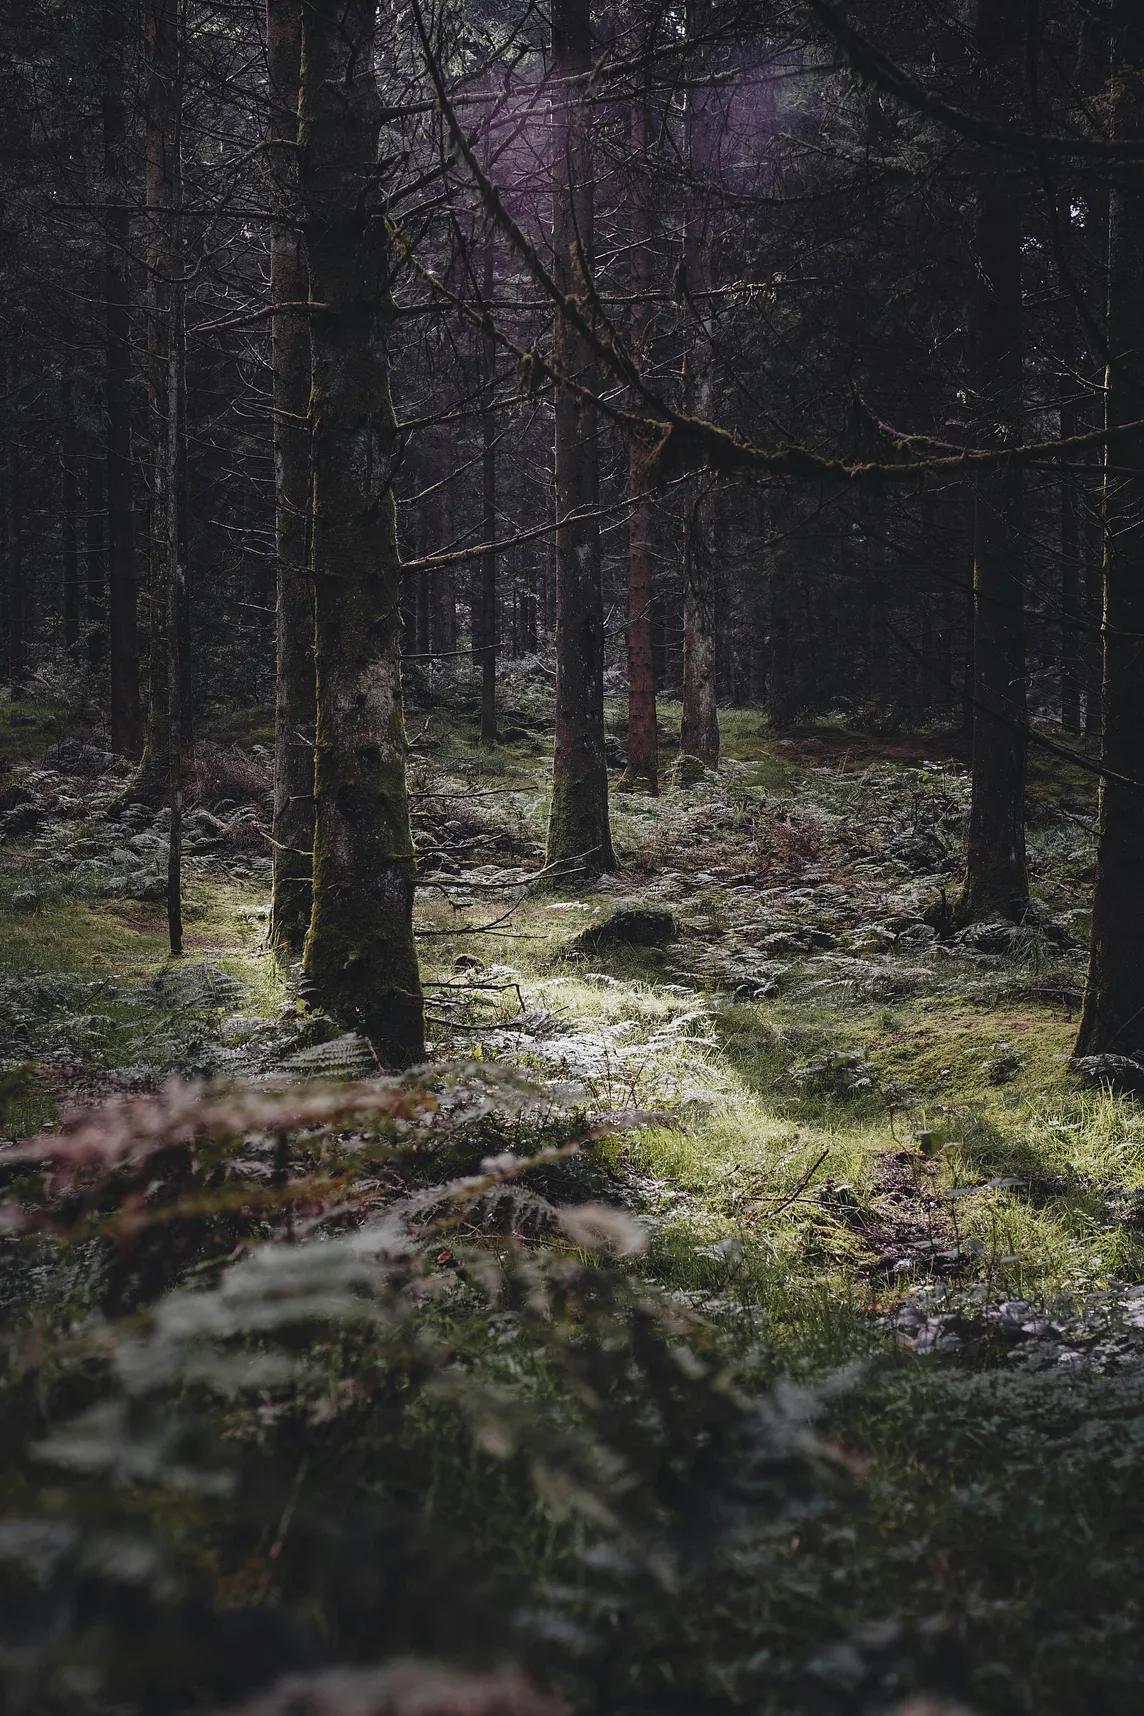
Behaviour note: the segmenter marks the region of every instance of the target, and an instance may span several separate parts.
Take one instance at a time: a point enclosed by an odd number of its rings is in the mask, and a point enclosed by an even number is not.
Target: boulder
[[[595,953],[617,946],[663,946],[675,939],[678,930],[673,915],[667,908],[654,906],[620,906],[602,923],[591,926],[573,939],[568,948],[579,953]]]

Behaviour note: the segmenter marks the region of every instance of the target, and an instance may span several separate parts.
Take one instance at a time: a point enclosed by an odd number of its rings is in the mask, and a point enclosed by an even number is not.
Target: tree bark
[[[1104,489],[1103,762],[1108,772],[1102,780],[1089,968],[1077,1048],[1079,1054],[1144,1055],[1144,895],[1140,871],[1144,842],[1144,686],[1139,639],[1144,633],[1144,435],[1136,433],[1107,447]],[[1139,177],[1122,176],[1113,183],[1109,225],[1108,362],[1105,379],[1106,427],[1111,428],[1144,417],[1144,193]],[[1110,111],[1112,135],[1118,139],[1144,139],[1144,18],[1135,0],[1117,0],[1113,12],[1113,56]]]
[[[637,436],[629,438],[628,601],[627,665],[628,669],[627,761],[618,789],[658,795],[658,744],[656,694],[652,644],[652,611],[654,587],[651,541],[652,510],[649,496],[650,480],[646,450]],[[634,178],[630,209],[632,228],[630,283],[633,301],[629,341],[635,363],[641,363],[650,331],[651,219],[646,163],[647,107],[642,94],[633,103],[631,114],[631,168]]]
[[[975,492],[974,543],[972,791],[965,876],[954,914],[960,923],[999,918],[1021,921],[1029,905],[1024,822],[1027,737],[1024,619],[1024,486],[1021,468],[1003,467],[979,477]],[[1022,380],[1021,207],[1017,193],[993,163],[983,164],[974,235],[974,305],[976,390],[989,437],[1011,442],[1020,438],[1023,400]],[[1018,72],[1021,0],[979,0],[977,39],[986,109],[1005,114]]]
[[[24,527],[21,486],[22,476],[15,435],[10,430],[5,466],[6,485],[5,506],[5,569],[6,645],[5,658],[6,677],[14,694],[18,694],[24,686],[27,670],[26,631],[27,607],[23,559]],[[19,371],[14,353],[9,360],[6,379],[10,398],[16,394]]]
[[[497,538],[497,426],[493,407],[496,382],[496,343],[490,329],[483,334],[481,358],[486,399],[482,416],[482,541],[489,545],[481,559],[479,600],[481,628],[480,721],[480,742],[485,745],[495,745],[498,737],[496,688],[498,641]],[[495,289],[495,241],[491,229],[485,238],[483,262],[483,294],[486,304],[492,301]]]
[[[713,767],[718,764],[720,743],[717,709],[714,567],[716,488],[710,479],[700,474],[689,487],[684,533],[683,683],[680,752]],[[688,101],[688,148],[693,185],[684,248],[684,266],[695,322],[687,359],[684,389],[686,408],[702,419],[712,421],[715,414],[714,382],[709,291],[712,281],[710,214],[712,173],[715,164],[720,114],[715,93],[709,88],[691,88]],[[708,0],[693,0],[688,9],[688,34],[702,36],[707,19]]]
[[[1063,730],[1071,735],[1079,735],[1081,730],[1080,685],[1080,664],[1081,634],[1079,630],[1081,573],[1079,498],[1074,474],[1063,469],[1060,479],[1061,619],[1060,670],[1061,723]],[[1077,410],[1070,398],[1061,402],[1060,432],[1063,439],[1077,433]],[[1076,385],[1066,376],[1062,387],[1072,389]]]
[[[166,516],[167,605],[165,619],[169,798],[170,812],[167,881],[168,947],[173,958],[183,953],[182,886],[182,833],[185,793],[189,770],[187,711],[185,701],[186,532],[185,481],[185,291],[183,281],[181,206],[181,173],[178,167],[178,125],[175,144],[176,180],[172,253],[174,268],[169,304],[170,326],[168,332],[165,485],[168,501]]]
[[[171,956],[182,954],[182,816],[188,765],[188,717],[186,639],[187,564],[185,422],[185,283],[181,170],[185,0],[152,0],[146,19],[148,73],[146,128],[148,244],[148,379],[152,449],[149,730],[140,783],[145,792],[166,796],[170,811],[167,883],[167,913]]]
[[[176,342],[176,273],[182,270],[176,252],[179,192],[180,70],[179,0],[150,0],[146,16],[148,79],[146,96],[147,370],[151,457],[148,614],[149,699],[147,735],[139,782],[142,792],[158,797],[169,787],[174,753],[170,723],[171,697],[180,693],[169,685],[171,642],[168,636],[172,581],[176,570],[171,546],[181,538],[177,514],[181,496],[177,465],[169,456],[179,425],[170,423],[172,353]]]
[[[571,321],[557,312],[552,355],[559,378],[555,401],[554,482],[556,517],[556,678],[553,788],[548,830],[547,863],[569,876],[598,874],[615,868],[609,820],[603,697],[604,640],[599,505],[599,460],[595,393],[598,377],[591,347]],[[587,83],[591,68],[590,0],[554,0],[552,15],[553,104],[551,125],[553,181],[552,239],[555,277],[562,292],[589,305],[594,233],[594,171]]]
[[[392,314],[386,234],[376,174],[381,108],[372,61],[377,0],[304,0],[299,152],[311,300],[324,309],[312,317],[312,542],[317,686],[313,906],[303,965],[314,994],[336,1019],[363,1032],[386,1064],[407,1065],[424,1054],[423,1007],[412,926],[415,864],[407,796],[400,660],[400,567],[393,486],[400,446],[391,396],[387,339]]]
[[[289,954],[301,953],[312,909],[315,686],[313,593],[307,562],[307,524],[310,478],[309,406],[311,379],[309,326],[307,315],[277,309],[271,324],[276,565],[276,683],[271,944]],[[270,291],[272,307],[304,302],[308,291],[298,203],[297,146],[302,24],[300,0],[266,0],[266,20],[270,119],[270,174],[276,219],[270,237]]]
[[[101,81],[101,115],[106,203],[104,265],[108,623],[111,749],[119,755],[136,760],[143,745],[131,432],[131,327],[128,267],[130,252],[130,211],[125,172],[126,115],[123,94],[126,77],[126,35],[125,0],[105,0],[103,15],[103,61]]]
[[[86,460],[85,595],[86,661],[92,671],[100,669],[105,661],[106,639],[104,607],[107,574],[105,461],[92,450]]]
[[[69,380],[63,384],[61,396],[62,429],[61,440],[61,542],[63,633],[65,650],[74,661],[78,659],[80,615],[79,528],[79,442],[75,411],[74,385]]]

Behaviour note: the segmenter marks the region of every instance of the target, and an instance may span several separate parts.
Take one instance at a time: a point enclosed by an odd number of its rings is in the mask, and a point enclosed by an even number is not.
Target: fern
[[[284,1057],[280,1064],[284,1067],[314,1077],[351,1079],[364,1077],[376,1071],[378,1065],[376,1056],[365,1039],[357,1033],[347,1032],[329,1041],[296,1051]]]

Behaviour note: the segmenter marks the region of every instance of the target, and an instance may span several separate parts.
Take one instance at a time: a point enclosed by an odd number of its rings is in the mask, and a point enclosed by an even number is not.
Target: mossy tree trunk
[[[408,1065],[424,1054],[423,1007],[412,926],[415,867],[407,797],[400,661],[400,570],[392,483],[399,453],[386,342],[390,310],[389,261],[378,174],[380,104],[374,65],[376,0],[304,0],[299,138],[300,177],[311,303],[312,397],[312,569],[315,609],[316,709],[315,808],[312,916],[304,950],[304,968],[314,994],[336,1019],[363,1032],[385,1064]]]
[[[309,397],[311,380],[308,318],[304,312],[277,309],[272,321],[276,555],[276,687],[272,897],[270,935],[272,945],[288,953],[300,953],[310,920],[313,822],[315,687],[313,598],[307,558],[307,521],[310,481]],[[269,135],[271,193],[278,218],[270,238],[270,286],[272,306],[300,305],[308,293],[297,202],[297,140],[301,42],[301,0],[266,0],[266,24],[270,112]]]
[[[554,359],[559,376],[555,405],[556,602],[556,680],[553,790],[548,830],[547,863],[569,874],[598,874],[615,868],[609,821],[603,698],[604,639],[599,504],[597,410],[593,394],[599,383],[591,348],[570,320],[558,314],[553,343]],[[555,275],[562,291],[589,306],[593,247],[594,187],[588,83],[591,67],[590,0],[554,0],[552,11],[553,246]]]
[[[718,765],[720,746],[717,706],[716,649],[712,532],[714,527],[713,496],[710,484],[700,477],[698,491],[693,495],[686,519],[684,539],[685,587],[683,618],[683,678],[680,752],[712,767]],[[697,414],[706,415],[697,401]]]
[[[1137,433],[1107,447],[1104,497],[1103,760],[1108,772],[1102,781],[1089,969],[1077,1052],[1144,1056],[1144,675],[1139,638],[1144,634],[1144,495],[1140,473],[1144,463],[1144,436]],[[1114,184],[1110,216],[1106,423],[1109,428],[1144,418],[1144,189],[1139,178],[1125,175]],[[1144,19],[1137,0],[1118,0],[1113,14],[1112,131],[1118,139],[1144,139]]]
[[[972,790],[965,876],[954,913],[960,923],[999,918],[1021,921],[1029,905],[1025,842],[1026,722],[1024,594],[1024,485],[1021,467],[1002,467],[978,478],[974,508]],[[1023,412],[1022,365],[1023,323],[1021,282],[1022,208],[1014,183],[992,161],[981,163],[974,238],[974,317],[977,406],[985,436],[1011,442],[1020,438]],[[1009,116],[1020,67],[1022,0],[978,0],[977,49],[981,61],[982,105],[1001,118]]]

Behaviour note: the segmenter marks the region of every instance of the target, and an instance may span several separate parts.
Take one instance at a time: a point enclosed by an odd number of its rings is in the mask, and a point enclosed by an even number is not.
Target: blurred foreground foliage
[[[592,1196],[604,1171],[590,1157],[594,1138],[650,1118],[632,1111],[589,1128],[557,1098],[473,1069],[427,1081],[223,1090],[173,1083],[157,1095],[121,1098],[3,1153],[3,1290],[7,1305],[0,1561],[2,1668],[12,1709],[174,1711],[266,1695],[261,1708],[466,1712],[726,1708],[754,1686],[770,1660],[756,1633],[757,1593],[782,1580],[783,1545],[849,1481],[845,1462],[815,1439],[813,1397],[790,1384],[761,1392],[743,1386],[713,1330],[633,1268],[648,1235],[627,1211]]]

